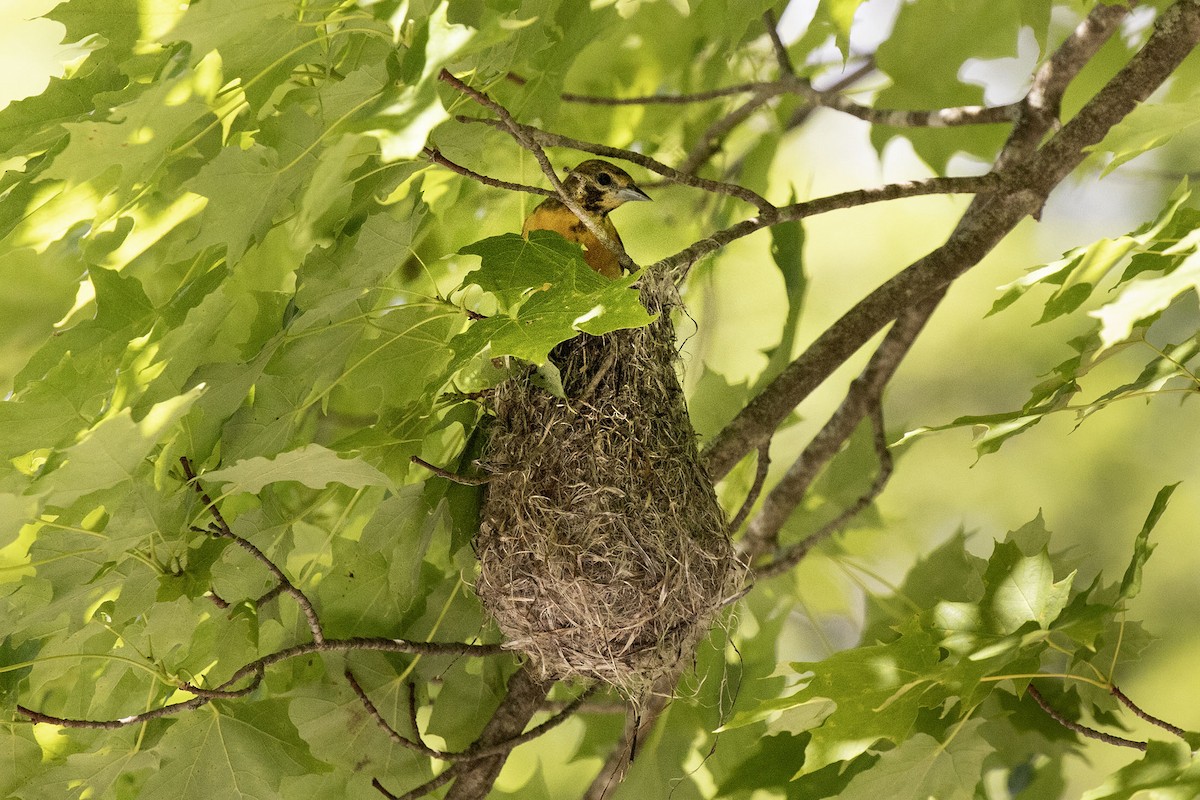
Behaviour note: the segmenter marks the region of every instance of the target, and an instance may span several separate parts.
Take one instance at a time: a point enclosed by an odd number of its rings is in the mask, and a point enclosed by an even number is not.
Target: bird
[[[626,171],[604,160],[592,159],[583,162],[568,172],[562,183],[565,191],[616,243],[623,245],[621,239],[608,213],[629,201],[647,201],[652,200],[634,181]],[[550,197],[538,205],[523,222],[522,235],[527,238],[531,231],[546,230],[557,232],[565,238],[583,246],[585,261],[592,270],[610,279],[620,278],[622,270],[616,253],[605,247],[590,229],[557,197]]]

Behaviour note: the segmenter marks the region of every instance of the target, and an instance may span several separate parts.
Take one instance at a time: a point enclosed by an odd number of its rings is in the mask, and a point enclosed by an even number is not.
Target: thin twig
[[[777,20],[773,11],[769,9],[763,13],[763,23],[771,42],[781,74],[789,76],[796,73],[786,47],[779,36]]]
[[[767,102],[787,91],[787,84],[783,82],[762,83],[753,93],[751,97],[728,113],[714,120],[701,135],[696,144],[679,166],[679,171],[688,174],[693,174],[718,151],[727,135],[735,128],[750,117]]]
[[[714,193],[735,197],[755,206],[765,215],[774,211],[774,205],[752,190],[737,184],[707,179],[682,172],[644,154],[634,151],[595,143],[545,131],[532,126],[517,123],[524,134],[544,147],[564,147],[608,158],[620,159],[636,164],[673,182]],[[508,130],[499,120],[459,115],[455,119],[466,124],[484,124],[499,129]]]
[[[580,104],[610,106],[626,106],[659,104],[670,105],[683,105],[712,100],[752,92],[761,86],[762,82],[754,81],[699,92],[669,95],[662,94],[625,97],[613,97],[572,93],[563,93],[559,96],[565,101]]]
[[[290,595],[301,609],[315,642],[319,643],[324,640],[324,635],[319,619],[311,602],[305,593],[298,589],[275,563],[260,549],[250,541],[234,533],[222,515],[219,509],[201,485],[187,456],[179,458],[187,480],[191,484],[216,522],[206,529],[199,529],[221,538],[229,538],[269,570],[283,590]]]
[[[83,729],[99,729],[108,730],[121,728],[199,708],[209,702],[211,698],[198,696],[189,700],[161,707],[137,714],[111,720],[92,720],[60,717],[39,712],[18,704],[15,710],[36,723],[45,723],[68,728]]]
[[[754,480],[739,510],[727,526],[727,530],[731,536],[737,532],[745,521],[761,493],[770,465],[769,451],[770,447],[770,440],[759,447],[757,451],[757,460]]]
[[[252,680],[245,686],[239,689],[228,689],[224,688],[210,689],[201,688],[187,682],[181,683],[180,688],[199,697],[210,699],[229,699],[244,696],[254,691],[261,683],[266,672],[261,667],[254,672]]]
[[[344,674],[352,689],[369,713],[394,742],[428,757],[449,762],[476,760],[508,752],[543,735],[572,716],[589,696],[595,692],[595,687],[589,687],[577,697],[545,721],[523,733],[500,741],[489,743],[477,741],[462,751],[450,752],[436,750],[425,744],[416,723],[416,704],[414,687],[409,686],[410,724],[413,728],[415,739],[410,739],[397,731],[383,716],[351,671],[347,669]]]
[[[510,182],[490,177],[474,171],[449,159],[435,147],[425,147],[422,152],[432,161],[447,168],[452,171],[486,185],[507,190],[529,193],[547,197],[557,197],[554,191],[534,186]]]
[[[779,554],[767,564],[753,570],[753,576],[755,580],[773,577],[791,569],[808,555],[817,545],[826,540],[842,529],[846,524],[870,505],[883,492],[893,472],[894,464],[889,451],[884,430],[881,407],[876,405],[871,414],[872,421],[875,431],[874,442],[879,464],[877,475],[868,490],[836,517],[802,541]]]
[[[415,455],[410,457],[410,461],[432,472],[436,475],[461,485],[472,486],[479,486],[488,484],[492,479],[493,476],[481,476],[477,477],[465,476],[447,470],[432,464]]]
[[[591,397],[603,379],[616,363],[617,353],[617,348],[612,348],[608,353],[606,357],[578,398],[581,401],[586,401]]]
[[[809,82],[809,86],[822,95],[838,95],[876,70],[874,55],[868,57],[854,69],[844,73],[835,82],[825,89],[817,90]],[[797,109],[788,121],[784,128],[784,132],[791,131],[805,123],[820,105],[811,102]],[[740,159],[734,163],[735,168],[740,166]]]
[[[1103,732],[1068,719],[1050,705],[1036,688],[1031,683],[1027,688],[1027,692],[1043,710],[1049,716],[1062,726],[1083,736],[1113,745],[1131,748],[1143,751],[1147,750],[1147,743],[1128,739]]]
[[[810,88],[803,93],[808,100],[816,105],[845,113],[875,125],[903,128],[919,128],[924,127],[939,128],[974,125],[1010,123],[1016,119],[1020,106],[1019,102],[998,106],[966,106],[927,110],[905,110],[877,109],[859,104],[840,94],[818,91]]]
[[[739,544],[739,549],[746,560],[751,562],[777,546],[778,535],[783,525],[806,496],[813,482],[867,416],[871,414],[875,425],[875,442],[881,470],[875,481],[879,492],[891,471],[891,459],[883,435],[880,407],[884,390],[937,306],[940,295],[911,308],[897,320],[876,350],[859,376],[854,380],[838,408],[768,494]],[[813,540],[806,540],[784,555],[794,565],[820,540],[830,535],[868,504],[861,500],[815,534]],[[786,567],[779,561],[773,562],[771,574],[776,574]]]
[[[416,800],[431,793],[455,778],[458,770],[455,766],[451,767],[420,786],[402,795],[396,795],[387,790],[377,778],[372,778],[372,786],[388,800]]]
[[[382,715],[375,704],[369,697],[350,669],[346,669],[344,674],[350,686],[368,712],[374,719],[380,728],[386,732],[391,740],[404,747],[431,758],[441,758],[445,755],[427,746],[421,738],[415,719],[415,694],[410,684],[409,691],[409,702],[413,712],[410,720],[416,739],[410,739],[397,731]],[[442,760],[451,760],[449,757]]]
[[[1186,740],[1186,731],[1172,724],[1150,714],[1137,705],[1114,684],[1109,691],[1124,705],[1142,720],[1165,730],[1177,736]]]
[[[748,219],[717,232],[650,266],[650,270],[671,276],[676,283],[684,279],[693,264],[703,257],[736,240],[783,221],[791,221],[829,212],[873,203],[934,194],[979,193],[995,192],[1004,186],[998,175],[990,173],[982,176],[952,177],[937,177],[924,180],[890,184],[877,188],[853,190],[782,207],[771,215]]]
[[[241,667],[227,680],[213,690],[202,690],[203,694],[185,701],[114,720],[91,720],[53,716],[18,705],[19,712],[36,722],[44,722],[70,728],[99,729],[115,729],[199,708],[217,697],[234,696],[245,692],[229,689],[246,678],[256,678],[267,667],[288,659],[325,652],[373,651],[423,655],[484,656],[498,655],[506,652],[498,645],[476,645],[460,643],[423,642],[377,637],[356,637],[336,640],[332,639],[295,645],[261,657]]]
[[[669,704],[674,692],[675,685],[679,678],[681,668],[677,668],[656,681],[648,697],[635,712],[630,708],[620,737],[610,750],[605,762],[584,794],[582,800],[605,800],[610,794],[614,785],[620,782],[629,764],[637,742],[645,740],[656,721]]]

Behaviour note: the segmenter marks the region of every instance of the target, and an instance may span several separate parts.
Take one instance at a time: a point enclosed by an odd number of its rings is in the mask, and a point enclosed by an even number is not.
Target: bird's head
[[[651,200],[649,196],[637,186],[629,174],[611,163],[596,158],[581,163],[568,173],[563,183],[565,189],[586,211],[601,217],[628,201]]]

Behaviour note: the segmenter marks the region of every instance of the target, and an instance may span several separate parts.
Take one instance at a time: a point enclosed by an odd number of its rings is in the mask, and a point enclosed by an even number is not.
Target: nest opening
[[[558,346],[550,356],[562,374],[566,399],[553,396],[527,375],[511,379],[495,389],[495,414],[483,462],[491,473],[476,547],[481,569],[475,590],[505,636],[507,647],[527,653],[550,679],[600,679],[633,698],[689,655],[741,582],[744,571],[734,555],[711,481],[702,466],[676,369],[677,352],[663,288],[643,287],[643,300],[660,317],[647,328],[619,331],[600,337],[584,335]]]

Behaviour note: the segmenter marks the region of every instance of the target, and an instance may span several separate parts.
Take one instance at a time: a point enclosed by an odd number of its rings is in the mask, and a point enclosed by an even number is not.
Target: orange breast
[[[580,219],[559,201],[550,199],[538,206],[525,221],[522,231],[523,236],[534,230],[550,230],[558,233],[568,240],[581,244],[584,248],[584,261],[595,271],[611,280],[621,276],[621,268],[615,254],[602,244]],[[622,241],[610,220],[606,217],[599,221],[609,235],[618,242]]]

